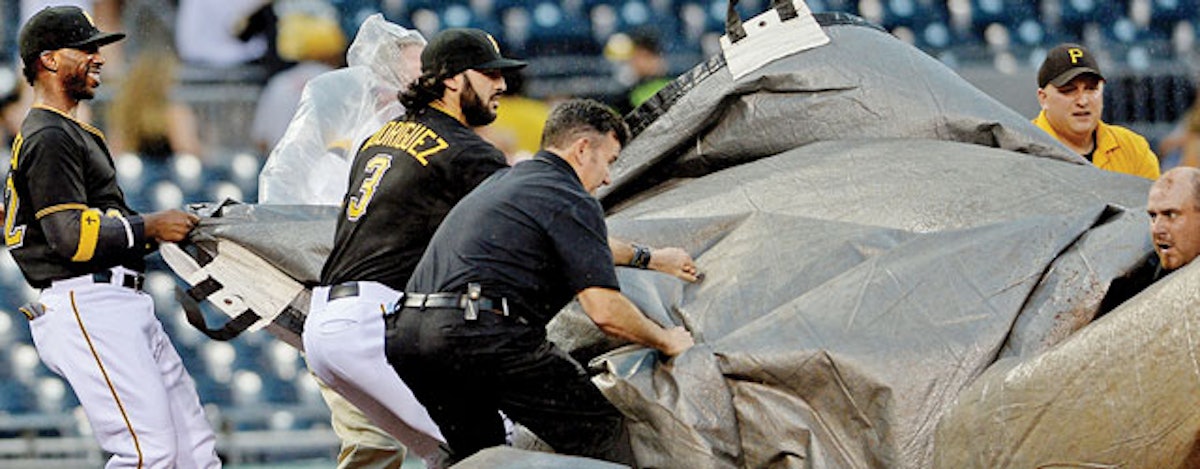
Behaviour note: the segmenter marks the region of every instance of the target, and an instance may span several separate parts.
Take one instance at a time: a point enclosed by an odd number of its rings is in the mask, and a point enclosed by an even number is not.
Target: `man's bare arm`
[[[607,334],[660,350],[670,356],[676,356],[695,344],[691,333],[680,326],[665,329],[649,319],[630,301],[618,291],[606,288],[592,287],[579,292],[578,298],[585,312],[600,329]]]

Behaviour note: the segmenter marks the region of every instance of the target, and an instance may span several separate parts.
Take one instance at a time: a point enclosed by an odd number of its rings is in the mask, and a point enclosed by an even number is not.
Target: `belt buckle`
[[[464,317],[467,321],[473,321],[478,319],[479,307],[479,301],[482,296],[481,285],[478,283],[469,283],[467,289],[465,310]]]
[[[126,274],[125,281],[126,286],[135,290],[141,291],[144,281],[144,277],[139,274]]]

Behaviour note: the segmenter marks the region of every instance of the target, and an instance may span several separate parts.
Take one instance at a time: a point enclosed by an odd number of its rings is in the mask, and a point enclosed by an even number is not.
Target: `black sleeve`
[[[47,127],[25,138],[18,156],[20,169],[25,175],[30,193],[28,202],[35,213],[35,217],[40,219],[45,211],[52,211],[59,207],[75,207],[81,209],[86,208],[86,184],[84,180],[84,163],[87,149],[71,139],[67,132],[59,128]]]
[[[620,291],[611,252],[607,242],[607,229],[600,204],[595,199],[588,198],[578,200],[561,212],[546,226],[559,257],[563,262],[563,273],[569,286],[576,292],[592,287],[602,287]]]
[[[118,211],[111,211],[106,215],[97,209],[67,210],[51,213],[38,220],[52,250],[61,257],[76,262],[84,262],[113,259],[120,261],[133,257],[142,257],[152,249],[144,239],[144,224],[141,216],[123,217]]]
[[[457,186],[459,191],[456,198],[461,199],[483,181],[499,170],[509,166],[502,152],[493,146],[485,143],[467,148],[457,154],[452,162],[459,180]]]
[[[123,216],[118,210],[111,210],[106,213],[97,208],[88,206],[82,161],[86,150],[72,141],[67,133],[61,129],[47,128],[32,135],[22,145],[19,164],[28,184],[30,204],[52,250],[64,258],[77,262],[88,262],[95,259],[114,258],[120,259],[130,255],[139,257],[145,253],[144,227],[141,216]]]

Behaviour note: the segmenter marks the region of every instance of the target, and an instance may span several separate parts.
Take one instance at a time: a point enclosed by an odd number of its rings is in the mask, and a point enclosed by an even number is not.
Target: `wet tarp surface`
[[[1189,333],[1174,332],[1169,340],[1153,340],[1178,323],[1195,299],[1196,288],[1150,291],[1092,324],[1111,282],[1140,268],[1151,253],[1143,210],[1149,180],[1097,170],[924,54],[872,28],[821,17],[832,43],[779,60],[734,84],[719,58],[698,67],[629,117],[639,134],[624,151],[604,202],[610,207],[609,234],[658,246],[676,245],[689,250],[707,277],[693,285],[653,272],[619,268],[622,291],[661,325],[683,324],[697,337],[697,346],[673,360],[605,338],[573,304],[548,326],[551,338],[599,371],[593,381],[626,415],[638,466],[674,468],[781,467],[1003,467],[1031,467],[1056,461],[1013,454],[1054,455],[1105,419],[1143,418],[1134,436],[1170,435],[1129,444],[1114,436],[1084,447],[1126,467],[1182,467],[1198,428],[1186,411],[1195,408],[1195,346]],[[231,206],[203,222],[199,235],[232,238],[304,282],[314,279],[334,226],[323,214],[300,207]],[[1167,370],[1185,397],[1172,400],[1144,390],[1160,385]],[[1139,363],[1150,355],[1180,362],[1170,370]],[[1154,308],[1166,318],[1145,322],[1127,316]],[[1117,334],[1130,337],[1122,349],[1104,348]],[[1088,370],[1098,355],[1110,369],[1107,374]],[[1140,414],[1125,408],[1168,406]],[[1058,407],[1060,402],[1077,399],[1088,404]],[[1053,419],[1039,418],[1047,407],[1056,411]],[[1122,382],[1100,387],[1091,379]]]

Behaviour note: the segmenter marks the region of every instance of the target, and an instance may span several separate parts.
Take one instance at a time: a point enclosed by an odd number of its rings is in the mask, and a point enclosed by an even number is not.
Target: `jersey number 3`
[[[392,156],[380,154],[374,157],[366,164],[364,171],[366,175],[356,195],[350,198],[346,211],[347,220],[355,223],[366,211],[373,197],[382,178],[391,166]]]

